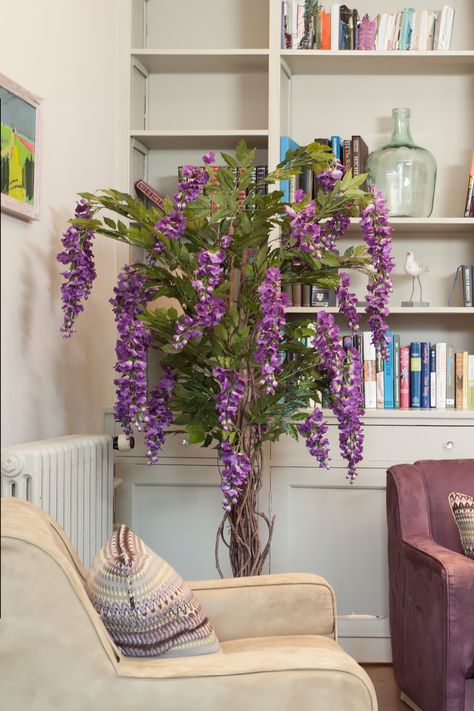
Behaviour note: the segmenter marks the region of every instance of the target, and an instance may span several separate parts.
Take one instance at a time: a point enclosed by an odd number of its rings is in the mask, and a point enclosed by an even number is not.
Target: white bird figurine
[[[406,255],[406,259],[404,268],[406,273],[412,277],[412,290],[410,298],[410,301],[412,301],[414,290],[414,283],[416,278],[418,282],[420,290],[420,303],[423,302],[422,293],[422,287],[420,279],[420,276],[429,271],[429,267],[426,265],[421,265],[417,263],[414,257],[414,252],[408,251]]]

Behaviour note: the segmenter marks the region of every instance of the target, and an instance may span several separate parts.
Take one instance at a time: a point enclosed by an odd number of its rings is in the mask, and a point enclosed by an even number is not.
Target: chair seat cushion
[[[142,540],[125,525],[120,525],[114,532],[109,540],[97,554],[86,579],[85,587],[93,605],[100,615],[109,634],[124,655],[138,657],[203,655],[219,651],[219,645],[213,628],[193,592],[171,566],[148,548]]]

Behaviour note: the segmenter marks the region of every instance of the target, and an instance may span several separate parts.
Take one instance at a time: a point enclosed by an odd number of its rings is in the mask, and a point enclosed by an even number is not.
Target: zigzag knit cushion
[[[448,496],[448,500],[456,523],[458,527],[460,535],[462,547],[465,555],[470,558],[474,559],[474,497],[469,496],[458,492],[451,492]]]
[[[136,657],[177,656],[197,655],[218,652],[220,648],[213,628],[193,592],[171,566],[149,549],[140,538],[125,525],[121,525],[114,532],[110,539],[96,555],[86,580],[86,590],[95,608],[99,613],[109,634],[124,655]]]

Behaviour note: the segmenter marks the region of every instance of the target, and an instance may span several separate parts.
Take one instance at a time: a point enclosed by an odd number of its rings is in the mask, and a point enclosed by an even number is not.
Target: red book
[[[410,405],[410,347],[400,347],[400,409],[408,409]]]

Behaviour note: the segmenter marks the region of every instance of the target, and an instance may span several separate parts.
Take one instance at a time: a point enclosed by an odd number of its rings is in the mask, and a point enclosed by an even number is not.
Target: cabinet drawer
[[[396,463],[413,462],[420,459],[435,459],[468,458],[474,457],[474,427],[458,426],[436,426],[366,425],[364,431],[364,457],[361,465],[379,462]],[[287,465],[318,466],[315,460],[309,453],[302,439],[298,443],[289,437],[282,437],[279,442],[271,444],[271,465]],[[336,425],[330,425],[328,434],[331,447],[331,464],[336,467],[345,466],[345,462],[341,459],[338,442],[339,433]]]

